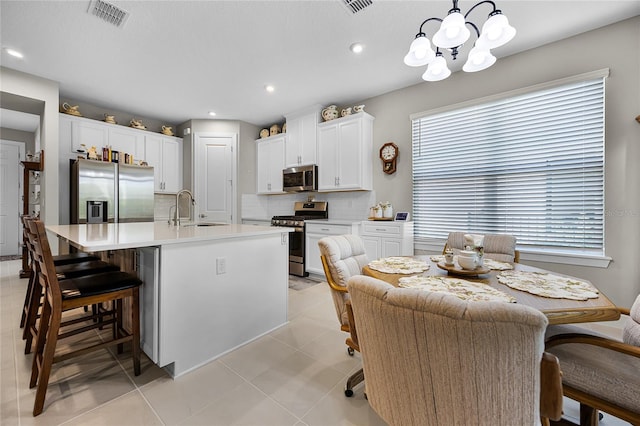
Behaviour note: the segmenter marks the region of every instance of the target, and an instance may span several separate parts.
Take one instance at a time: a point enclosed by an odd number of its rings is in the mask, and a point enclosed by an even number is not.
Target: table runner
[[[409,257],[387,257],[370,262],[368,266],[372,269],[385,273],[396,274],[411,274],[420,273],[429,269],[431,267],[425,262]]]
[[[591,285],[590,283],[573,278],[563,277],[549,273],[517,271],[503,271],[497,275],[497,281],[514,289],[524,291],[539,296],[551,298],[558,298],[576,300],[585,300],[594,298],[598,298],[598,290]]]
[[[486,284],[473,282],[457,278],[437,276],[413,276],[399,278],[399,286],[405,288],[416,288],[433,292],[441,292],[451,294],[465,301],[495,301],[513,303],[517,302],[515,298]]]

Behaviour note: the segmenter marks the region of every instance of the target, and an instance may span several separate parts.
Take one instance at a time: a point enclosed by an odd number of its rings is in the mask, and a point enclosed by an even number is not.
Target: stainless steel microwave
[[[300,166],[288,168],[283,170],[283,191],[288,192],[294,192],[317,191],[317,165],[306,165],[304,166]]]

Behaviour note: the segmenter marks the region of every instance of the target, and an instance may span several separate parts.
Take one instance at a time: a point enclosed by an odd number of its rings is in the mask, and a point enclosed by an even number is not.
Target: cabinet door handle
[[[330,231],[330,229],[326,228],[321,228],[321,231]]]
[[[383,232],[387,232],[387,230],[385,229],[376,228],[376,231]]]

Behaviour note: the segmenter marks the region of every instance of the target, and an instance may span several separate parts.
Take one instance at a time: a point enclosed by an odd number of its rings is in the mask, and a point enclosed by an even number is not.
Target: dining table
[[[524,291],[515,289],[499,282],[497,277],[501,270],[489,270],[476,276],[468,270],[461,270],[459,274],[447,267],[440,261],[433,261],[430,256],[411,256],[411,259],[424,262],[429,267],[425,271],[411,274],[382,272],[368,265],[363,267],[362,274],[382,280],[394,286],[399,287],[401,277],[416,276],[430,276],[453,277],[477,283],[485,284],[515,298],[515,302],[535,308],[545,314],[550,324],[563,324],[608,321],[614,321],[620,318],[620,312],[614,303],[609,300],[596,286],[583,278],[577,278],[519,263],[512,263],[513,271],[531,272],[545,274],[549,273],[559,276],[571,278],[589,283],[597,292],[597,297],[584,300],[574,300],[562,298],[554,298],[537,295]]]

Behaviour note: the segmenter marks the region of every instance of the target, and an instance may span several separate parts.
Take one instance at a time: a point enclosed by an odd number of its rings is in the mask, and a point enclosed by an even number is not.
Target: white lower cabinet
[[[306,272],[324,276],[324,271],[320,257],[320,253],[318,245],[318,241],[325,236],[335,235],[358,234],[359,222],[351,223],[342,223],[340,224],[324,222],[305,221],[305,236],[305,254]]]
[[[371,260],[393,256],[412,256],[414,252],[413,222],[399,222],[367,221],[363,221],[360,235],[363,241],[368,258]]]

